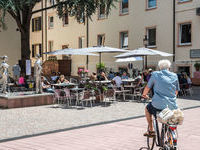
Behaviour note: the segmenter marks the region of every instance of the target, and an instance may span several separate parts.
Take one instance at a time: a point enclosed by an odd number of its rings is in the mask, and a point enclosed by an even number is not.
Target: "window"
[[[63,17],[63,24],[64,26],[69,24],[69,20],[68,13],[65,13]]]
[[[48,48],[49,52],[52,52],[53,50],[53,41],[49,41],[48,44]]]
[[[80,16],[80,17],[77,18],[78,23],[80,23],[80,24],[85,22],[85,17],[83,12]]]
[[[101,19],[105,18],[105,13],[106,9],[105,11],[105,5],[101,4],[99,8],[99,14],[98,18]]]
[[[129,3],[128,5],[128,0],[122,0],[121,2],[120,9],[120,13],[123,14],[127,14],[128,12],[128,7]]]
[[[32,47],[32,57],[36,57],[37,53],[38,54],[41,56],[42,56],[42,52],[43,54],[42,49],[42,45],[40,44],[33,44]]]
[[[54,26],[54,17],[53,16],[49,16],[49,29],[53,28]]]
[[[84,37],[79,37],[78,42],[78,46],[79,48],[83,48],[83,43]]]
[[[99,35],[97,37],[97,46],[103,46],[105,42],[105,35],[103,34]]]
[[[177,0],[180,2],[187,2],[192,0]]]
[[[49,0],[50,5],[54,5],[55,4],[55,0]]]
[[[68,49],[69,48],[69,44],[65,45],[62,45],[62,49]]]
[[[128,32],[121,32],[120,35],[120,48],[128,48]]]
[[[147,9],[149,9],[156,8],[157,2],[157,0],[147,0]]]
[[[186,23],[184,24],[180,24],[179,31],[179,45],[190,45],[191,43],[191,23]]]
[[[49,55],[48,60],[57,60],[57,56],[50,56]]]
[[[41,17],[36,17],[38,18],[33,18],[32,21],[32,32],[36,31],[40,31],[41,29]]]
[[[155,47],[156,45],[156,28],[148,28],[147,31],[148,44],[147,42],[148,47]]]

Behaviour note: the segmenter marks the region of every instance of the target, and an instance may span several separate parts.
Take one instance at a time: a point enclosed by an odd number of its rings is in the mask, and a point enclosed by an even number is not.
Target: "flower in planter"
[[[83,69],[79,69],[78,71],[78,75],[79,74],[83,73]]]
[[[89,70],[85,69],[84,71],[85,73],[89,73]]]

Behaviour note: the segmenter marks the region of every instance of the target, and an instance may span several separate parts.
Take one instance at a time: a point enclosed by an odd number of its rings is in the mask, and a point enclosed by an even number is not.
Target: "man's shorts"
[[[161,112],[163,110],[158,109],[153,106],[151,102],[149,103],[148,104],[146,107],[149,113],[155,116],[156,116],[157,112]]]

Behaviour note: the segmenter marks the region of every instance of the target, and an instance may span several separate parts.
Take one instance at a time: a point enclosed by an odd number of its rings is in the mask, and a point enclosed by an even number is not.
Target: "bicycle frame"
[[[161,137],[160,139],[160,134],[158,125],[157,116],[154,116],[153,124],[156,134],[157,141],[156,139],[157,143],[156,141],[156,146],[161,146],[161,139],[160,141]]]

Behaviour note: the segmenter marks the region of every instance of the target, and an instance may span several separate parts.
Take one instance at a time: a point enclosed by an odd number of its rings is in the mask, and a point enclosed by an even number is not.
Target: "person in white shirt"
[[[118,88],[121,87],[122,81],[122,80],[119,73],[117,71],[116,76],[111,80],[115,81],[116,84]]]
[[[20,64],[15,64],[17,65],[14,65],[12,69],[14,78],[16,81],[19,79],[21,73],[21,69],[19,65]]]

